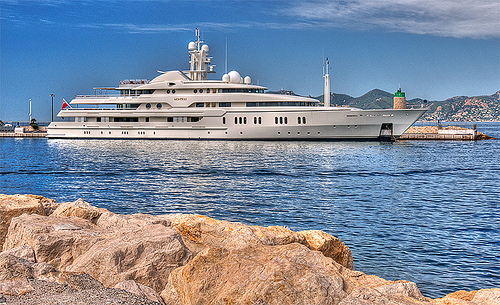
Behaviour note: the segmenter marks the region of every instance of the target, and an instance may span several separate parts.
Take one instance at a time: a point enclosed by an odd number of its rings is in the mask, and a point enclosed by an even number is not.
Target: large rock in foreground
[[[158,292],[163,290],[167,282],[170,272],[176,268],[185,265],[192,257],[191,252],[185,247],[179,234],[171,228],[157,224],[146,226],[133,232],[111,234],[104,239],[97,242],[82,255],[77,258],[66,270],[74,272],[84,272],[91,275],[108,287],[112,287],[122,281],[133,280],[138,283],[148,286]]]
[[[335,237],[318,230],[294,232],[284,227],[248,226],[240,223],[216,220],[205,216],[180,214],[155,216],[142,214],[118,215],[104,209],[94,207],[82,200],[60,204],[35,196],[4,196],[0,197],[0,214],[4,228],[10,221],[0,255],[0,304],[4,299],[10,304],[55,304],[59,303],[78,304],[242,304],[257,305],[276,304],[405,305],[500,305],[500,289],[491,289],[469,292],[458,292],[439,299],[432,300],[422,296],[416,284],[408,281],[390,281],[354,270],[352,256],[348,247]]]
[[[343,289],[343,280],[339,272],[340,265],[332,264],[332,260],[325,257],[317,251],[311,251],[301,244],[295,243],[281,246],[266,246],[229,251],[224,249],[207,249],[200,253],[186,266],[178,269],[171,273],[168,286],[161,295],[167,303],[176,304],[326,304],[337,304],[348,295]]]
[[[171,226],[175,228],[182,236],[185,243],[193,253],[197,253],[206,248],[221,248],[231,250],[250,248],[263,246],[284,245],[294,243],[299,243],[304,245],[313,250],[321,251],[325,256],[333,258],[336,262],[348,268],[353,269],[353,259],[350,249],[342,242],[336,238],[324,232],[318,230],[295,232],[284,227],[278,226],[263,227],[259,226],[249,226],[241,223],[216,220],[205,216],[185,214],[174,214],[167,218],[171,221]]]
[[[234,250],[218,249],[207,249],[201,252],[185,266],[175,270],[170,274],[169,283],[161,295],[167,304],[291,304],[344,304],[401,304],[414,305],[431,304],[427,298],[423,297],[414,283],[403,281],[388,281],[343,267],[332,259],[297,243],[277,246],[266,246]]]
[[[31,195],[6,195],[0,194],[0,250],[4,242],[6,234],[12,218],[19,216],[25,213],[32,214],[46,215],[45,210],[45,205],[50,205],[51,203],[55,203],[55,200],[44,198],[46,197]]]
[[[103,239],[108,232],[101,230],[90,222],[90,221],[74,217],[41,216],[34,214],[24,214],[13,219],[11,224],[3,246],[3,251],[26,245],[30,246],[34,250],[36,261],[49,263],[59,270],[63,270],[74,262],[76,258],[85,253],[97,242]]]

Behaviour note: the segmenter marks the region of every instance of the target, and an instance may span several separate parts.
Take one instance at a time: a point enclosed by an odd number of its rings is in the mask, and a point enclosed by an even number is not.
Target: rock
[[[49,274],[58,272],[53,266],[49,264],[44,262],[39,262],[41,263],[36,263],[32,265],[33,270],[33,274],[35,278],[45,280]]]
[[[492,289],[484,289],[477,291],[468,291],[460,290],[456,292],[448,294],[445,297],[432,300],[432,303],[436,305],[500,305],[500,288],[494,288]]]
[[[206,216],[186,214],[175,214],[170,216],[171,226],[176,229],[187,243],[186,245],[198,246],[198,249],[204,249],[205,247],[230,249],[241,249],[251,247],[266,245],[271,245],[286,244],[299,241],[302,237],[290,230],[283,227],[270,227],[248,226],[240,223],[216,220]]]
[[[7,254],[0,256],[0,281],[9,280],[22,277],[27,278],[32,278],[34,273],[33,272],[32,263],[24,259]]]
[[[26,195],[6,195],[0,194],[0,247],[3,245],[5,238],[8,229],[12,218],[19,216],[25,213],[30,214],[35,213],[41,215],[45,215],[45,210],[42,202],[50,200],[44,197],[40,196]]]
[[[10,227],[3,246],[4,251],[21,246],[29,245],[34,251],[36,262],[46,262],[58,269],[62,270],[73,263],[74,259],[83,254],[97,242],[103,239],[104,232],[87,220],[74,217],[65,217],[45,216],[25,214],[12,219]]]
[[[29,246],[28,245],[24,245],[22,246],[10,249],[6,251],[0,253],[0,257],[3,255],[12,255],[16,257],[22,258],[29,261],[34,263],[35,261],[35,257],[33,249]]]
[[[348,295],[343,289],[343,279],[339,271],[343,267],[316,251],[312,251],[298,243],[276,246],[264,246],[231,250],[223,249],[208,248],[201,252],[185,266],[177,269],[171,273],[167,287],[161,294],[166,304],[337,304]]]
[[[34,291],[34,289],[31,284],[30,284],[26,278],[13,278],[15,279],[8,280],[4,280],[0,281],[0,293],[6,295],[13,295],[15,296],[24,294],[28,292]]]
[[[332,304],[353,305],[357,304],[376,305],[402,304],[409,305],[431,305],[430,300],[422,296],[415,284],[407,281],[389,281],[344,267],[328,257],[299,243],[285,245],[252,247],[231,250],[218,248],[208,248],[202,251],[185,266],[174,270],[170,275],[168,283],[161,295],[167,304]]]
[[[492,289],[482,289],[476,292],[473,299],[472,298],[472,302],[478,305],[500,305],[500,288],[494,288]]]
[[[177,230],[181,235],[187,247],[195,254],[207,247],[229,249],[227,250],[241,249],[266,245],[283,245],[297,242],[306,245],[311,249],[321,251],[325,256],[333,258],[337,262],[348,268],[353,268],[353,260],[351,252],[347,246],[336,238],[326,233],[319,231],[304,231],[296,233],[284,227],[278,226],[263,227],[259,226],[248,226],[240,223],[216,220],[205,216],[186,214],[174,214],[166,218],[171,222],[171,226]]]
[[[68,217],[72,216],[88,220],[95,224],[103,212],[108,212],[106,209],[93,207],[82,199],[78,199],[77,201],[73,202],[68,202],[59,204],[58,206],[50,216],[63,216]]]
[[[151,288],[143,285],[139,284],[132,280],[128,280],[119,283],[114,286],[113,288],[117,289],[121,289],[128,292],[151,300],[159,303],[164,304],[162,299],[158,293]]]
[[[96,223],[100,228],[105,229],[111,231],[133,231],[152,224],[160,224],[169,227],[171,223],[168,217],[160,215],[161,216],[156,216],[145,214],[122,215],[116,214],[108,211],[104,211],[100,216]]]
[[[163,290],[171,271],[185,264],[192,256],[191,252],[185,247],[179,234],[171,228],[157,224],[144,227],[135,231],[122,233],[114,233],[102,240],[98,241],[83,254],[76,259],[66,270],[76,272],[85,272],[91,275],[108,287],[112,287],[118,283],[127,280],[134,280],[138,283],[148,286],[159,292]]]
[[[425,301],[421,301],[406,297],[402,297],[398,295],[389,295],[382,293],[375,289],[367,287],[356,287],[348,296],[339,303],[339,305],[431,305],[433,304]]]
[[[397,281],[387,281],[381,285],[373,286],[374,289],[383,294],[388,295],[395,296],[399,296],[405,298],[411,298],[420,301],[427,301],[427,299],[423,297],[420,291],[415,283],[403,280]]]
[[[322,231],[316,230],[311,230],[307,231],[301,231],[297,233],[305,238],[305,245],[312,250],[316,250],[321,252],[327,257],[331,258],[338,263],[349,269],[353,269],[353,259],[352,254],[350,250],[345,244],[335,237],[329,234]]]

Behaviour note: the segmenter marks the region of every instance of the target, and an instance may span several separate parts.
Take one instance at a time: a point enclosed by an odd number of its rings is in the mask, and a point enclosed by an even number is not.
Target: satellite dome
[[[234,83],[239,83],[241,80],[241,76],[238,72],[233,70],[234,71],[230,71],[228,74],[230,78],[229,82]]]
[[[222,77],[222,81],[226,83],[229,83],[230,79],[230,76],[228,74],[224,74]]]
[[[206,51],[204,52],[209,52],[209,46],[206,44],[204,44],[201,48],[201,50]]]
[[[192,41],[193,42],[191,42],[188,44],[188,48],[190,51],[194,51],[196,48],[196,43]]]
[[[251,84],[251,80],[250,76],[246,76],[244,79],[244,83],[248,85]]]

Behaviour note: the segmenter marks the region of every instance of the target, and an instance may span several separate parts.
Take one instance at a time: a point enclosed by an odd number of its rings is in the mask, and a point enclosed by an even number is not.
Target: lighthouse
[[[405,93],[401,91],[401,88],[399,88],[399,89],[394,95],[394,109],[406,109],[406,100]]]

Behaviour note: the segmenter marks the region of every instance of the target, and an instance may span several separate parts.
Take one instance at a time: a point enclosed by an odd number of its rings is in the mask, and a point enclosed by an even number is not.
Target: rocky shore
[[[256,305],[279,304],[378,304],[491,305],[500,304],[500,288],[456,292],[439,299],[423,297],[415,283],[403,280],[390,281],[354,270],[352,254],[348,247],[334,236],[316,230],[296,232],[280,226],[263,227],[216,220],[202,215],[176,214],[154,216],[145,214],[117,215],[105,209],[94,207],[81,199],[74,202],[57,203],[53,200],[33,195],[0,195],[0,303],[15,304],[149,304],[181,305],[202,304],[241,304]]]

